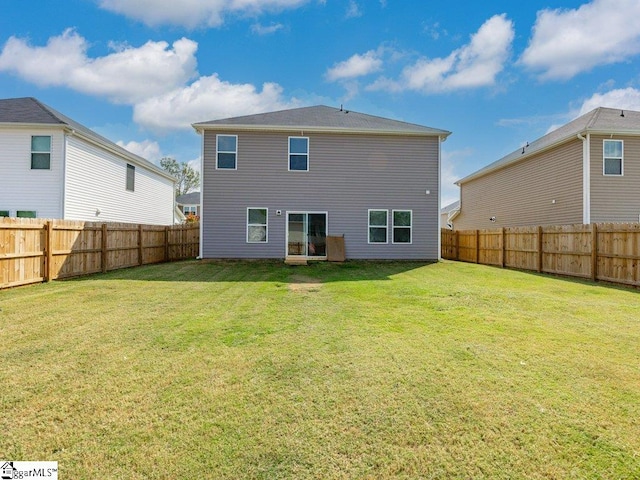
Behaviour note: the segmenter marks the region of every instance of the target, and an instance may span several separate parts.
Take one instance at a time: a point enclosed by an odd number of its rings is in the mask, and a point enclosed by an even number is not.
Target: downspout
[[[201,135],[201,154],[200,177],[200,196],[199,235],[200,235],[199,242],[199,254],[197,259],[203,259],[203,243],[204,209],[203,197],[205,181],[204,157],[205,137],[205,130],[203,129],[199,131],[195,130]]]
[[[454,229],[453,226],[453,220],[459,215],[461,207],[461,204],[460,207],[450,212],[449,212],[448,216],[447,221],[451,226],[452,230]]]
[[[441,193],[442,189],[441,166],[441,153],[442,145],[443,141],[442,136],[438,136],[438,184],[437,207],[438,217],[437,240],[437,257],[438,261],[442,260],[441,231],[441,214],[440,216],[441,208]],[[443,138],[446,140],[446,137]]]
[[[585,138],[580,132],[577,136],[583,143],[583,224],[591,224],[590,215],[590,139],[590,134],[587,133]]]

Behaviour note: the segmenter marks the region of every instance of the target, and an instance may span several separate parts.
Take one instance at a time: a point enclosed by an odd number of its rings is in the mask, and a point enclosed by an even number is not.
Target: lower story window
[[[368,243],[387,243],[388,239],[388,210],[374,210],[372,209],[368,211]]]
[[[393,210],[393,238],[392,243],[412,243],[412,210]]]
[[[18,218],[37,218],[36,211],[34,211],[18,210],[16,216]]]
[[[268,209],[264,208],[247,208],[247,243],[266,243],[268,240]]]
[[[7,210],[0,210],[0,217],[8,217],[10,216],[10,212]]]

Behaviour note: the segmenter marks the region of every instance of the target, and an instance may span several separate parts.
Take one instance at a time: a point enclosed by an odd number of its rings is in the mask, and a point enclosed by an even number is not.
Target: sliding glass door
[[[305,212],[287,212],[287,256],[327,257],[326,256],[327,213]]]

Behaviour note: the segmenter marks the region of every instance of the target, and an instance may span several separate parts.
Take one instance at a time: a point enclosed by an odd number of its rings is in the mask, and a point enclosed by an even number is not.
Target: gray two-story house
[[[276,258],[327,259],[327,236],[343,237],[346,259],[398,259],[437,260],[439,256],[439,188],[441,144],[451,132],[325,106],[314,106],[205,122],[192,125],[202,137],[202,166],[201,257],[206,258]]]

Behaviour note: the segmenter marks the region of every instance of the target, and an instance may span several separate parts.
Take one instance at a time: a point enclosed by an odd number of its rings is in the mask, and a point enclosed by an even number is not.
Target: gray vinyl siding
[[[623,176],[603,176],[603,140],[613,138],[609,135],[605,136],[591,135],[590,159],[591,165],[590,173],[591,185],[591,223],[608,222],[638,222],[640,218],[640,137],[613,135],[614,140],[623,140],[624,151],[623,168]]]
[[[401,259],[438,260],[439,173],[438,169],[439,139],[435,136],[362,135],[296,132],[244,132],[207,130],[204,134],[203,203],[202,209],[203,243],[202,255],[206,258],[284,258],[286,250],[286,211],[328,212],[328,235],[344,235],[346,256],[351,259]],[[391,238],[391,209],[413,210],[412,244],[368,244],[368,209],[389,209],[389,238]],[[216,170],[216,133],[238,134],[237,170]],[[246,207],[268,208],[268,243],[246,243]],[[288,136],[302,134],[309,137],[309,171],[288,171]]]
[[[576,139],[512,165],[465,183],[461,185],[461,212],[454,220],[454,229],[459,230],[520,226],[582,223],[583,187],[583,148],[582,141]],[[495,217],[495,222],[490,221],[491,217]]]

